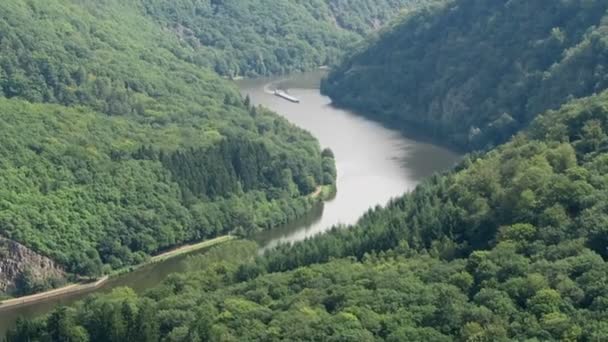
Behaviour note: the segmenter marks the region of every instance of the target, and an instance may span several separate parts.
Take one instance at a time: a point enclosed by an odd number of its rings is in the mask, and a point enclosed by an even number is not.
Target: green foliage
[[[312,0],[282,1],[260,0],[225,0],[221,1],[197,0],[140,0],[146,14],[155,19],[197,51],[193,57],[196,62],[214,69],[217,73],[230,77],[281,74],[293,71],[309,70],[318,66],[334,64],[348,47],[361,39],[363,35],[378,28],[403,10],[415,8],[437,0]]]
[[[266,256],[267,267],[272,271],[292,269],[301,265],[327,261],[333,257],[355,256],[362,259],[366,252],[400,248],[432,251],[445,258],[465,256],[475,250],[487,248],[501,241],[511,243],[524,253],[537,253],[540,246],[555,244],[570,240],[584,239],[586,246],[602,256],[608,256],[606,250],[605,223],[606,183],[608,140],[603,133],[608,131],[608,91],[599,95],[571,102],[557,111],[550,111],[539,116],[529,129],[513,138],[511,142],[499,147],[483,156],[470,155],[452,172],[432,177],[409,194],[390,203],[386,209],[368,211],[353,230],[337,227],[330,233],[293,246],[284,246]],[[597,128],[600,138],[592,150],[586,142],[587,138],[578,132],[589,126],[590,121]],[[554,133],[559,126],[560,136]]]
[[[321,185],[334,183],[333,158],[325,157],[313,137],[266,110],[253,107],[241,98],[236,88],[196,62],[197,50],[180,41],[144,14],[140,6],[117,1],[20,1],[0,2],[0,88],[4,97],[0,97],[0,234],[23,244],[57,261],[73,273],[98,277],[104,270],[104,264],[117,268],[141,262],[146,256],[182,243],[234,232],[246,235],[281,224],[303,215],[316,200],[306,196]]]
[[[507,140],[515,132],[526,126],[538,114],[546,110],[556,108],[572,99],[599,93],[608,87],[606,74],[608,51],[607,3],[601,0],[581,1],[518,1],[452,0],[443,5],[411,13],[399,22],[371,39],[332,71],[322,88],[339,105],[356,109],[360,112],[399,128],[416,133],[422,131],[428,136],[447,145],[467,150],[495,146]]]
[[[17,277],[15,282],[15,286],[16,290],[14,294],[20,296],[26,295],[46,290],[57,287],[63,283],[60,279],[49,278],[42,280],[37,279],[30,269],[26,267]]]
[[[537,117],[527,129],[491,152],[467,156],[454,170],[431,178],[406,195],[368,213],[353,227],[335,227],[331,232],[289,246],[284,245],[259,257],[254,242],[234,241],[187,260],[187,272],[170,276],[163,284],[140,296],[127,289],[118,289],[109,294],[90,297],[71,308],[59,308],[46,317],[33,321],[21,321],[7,336],[8,340],[174,341],[353,341],[417,341],[602,340],[608,332],[608,213],[608,91],[575,101],[559,96],[564,91],[578,97],[589,93],[589,83],[603,90],[602,71],[590,76],[586,71],[602,63],[586,48],[602,43],[602,26],[590,27],[606,13],[604,1],[561,1],[550,5],[526,1],[496,1],[456,0],[452,5],[413,15],[402,24],[412,32],[395,29],[386,34],[403,36],[410,45],[431,44],[427,52],[438,53],[437,46],[446,46],[445,58],[460,62],[465,49],[481,59],[471,65],[451,64],[455,70],[429,67],[430,78],[443,69],[441,83],[411,85],[423,89],[463,84],[475,101],[455,109],[474,113],[469,122],[455,114],[449,120],[456,134],[486,135],[487,127],[496,127],[497,140],[457,140],[467,146],[501,141],[514,129]],[[155,135],[183,137],[184,126],[147,128],[136,117],[104,117],[87,109],[68,109],[64,111],[128,130],[129,136],[118,128],[102,130],[103,134],[87,133],[99,139],[91,163],[99,159],[119,168],[125,161],[133,171],[127,175],[146,175],[139,183],[137,177],[120,178],[124,172],[105,174],[107,168],[96,168],[96,177],[134,186],[137,195],[149,187],[165,195],[157,202],[130,197],[110,203],[136,203],[132,211],[150,202],[163,209],[175,193],[183,210],[167,210],[172,228],[182,227],[184,233],[214,225],[224,203],[228,203],[230,224],[244,232],[255,227],[268,202],[241,200],[264,195],[269,202],[300,196],[335,176],[331,151],[321,151],[305,134],[279,122],[261,109],[252,110],[247,100],[233,106],[230,95],[224,93],[217,105],[257,116],[250,124],[262,137],[251,135],[245,120],[218,130],[204,143],[187,139],[166,147],[167,140],[153,139]],[[74,260],[90,259],[83,267],[95,271],[95,259],[128,255],[121,237],[132,232],[125,229],[99,245],[104,248],[86,249]],[[50,141],[41,128],[30,135],[47,139],[32,148],[13,137],[9,146],[27,146],[32,152],[20,154],[41,159],[55,143],[76,138],[100,124],[60,130],[77,133],[52,136]],[[18,196],[15,184],[29,186],[31,172],[23,162],[9,174],[19,181],[6,182],[8,196]],[[134,239],[152,245],[176,238],[177,229],[165,229],[166,222],[151,239]],[[425,58],[407,51],[387,58],[436,62],[432,54]],[[139,142],[115,155],[108,146],[121,146],[123,134]],[[424,37],[450,27],[450,39],[413,40],[419,35]],[[123,224],[163,221],[147,211]],[[499,33],[508,42],[486,50],[482,43]],[[55,175],[47,189],[36,185],[38,195],[56,189],[53,182],[70,180]],[[39,106],[3,99],[9,105],[28,107],[15,120]],[[501,113],[491,121],[468,105]],[[560,57],[563,46],[550,50],[555,42],[578,44]],[[261,165],[281,165],[268,180]],[[495,64],[482,50],[516,64]],[[83,120],[61,120],[50,127],[63,127]],[[202,225],[174,224],[187,216]],[[291,132],[300,132],[298,149],[292,146]],[[60,163],[52,172],[70,170],[70,163]],[[213,178],[195,174],[203,164]],[[567,102],[562,108],[537,115],[539,111]],[[576,74],[580,83],[556,81]],[[549,41],[542,37],[559,21],[564,27],[551,29]],[[524,87],[514,93],[507,91],[507,84]],[[417,74],[416,62],[404,69]],[[210,157],[215,166],[197,162]],[[509,106],[521,107],[519,112],[503,110]],[[234,159],[248,159],[246,168]],[[156,177],[167,181],[155,188]],[[479,120],[488,126],[470,127]],[[512,73],[515,66],[525,75]]]
[[[605,224],[607,218],[608,188],[607,167],[608,97],[606,93],[572,102],[558,110],[540,115],[530,128],[503,146],[482,156],[469,156],[453,171],[434,177],[421,185],[414,192],[394,201],[387,208],[370,211],[351,229],[335,229],[330,233],[272,251],[257,259],[255,245],[243,241],[231,242],[187,261],[188,272],[176,274],[143,296],[125,298],[120,292],[87,300],[74,308],[66,319],[86,329],[92,342],[105,340],[94,332],[101,327],[116,333],[116,338],[143,338],[133,329],[124,329],[123,301],[154,307],[150,323],[152,340],[179,338],[191,341],[259,340],[276,341],[288,340],[487,341],[529,340],[592,340],[605,337],[608,299]],[[14,340],[26,336],[41,337],[54,329],[49,318],[21,325],[8,336]],[[589,145],[581,131],[593,125],[595,143]]]

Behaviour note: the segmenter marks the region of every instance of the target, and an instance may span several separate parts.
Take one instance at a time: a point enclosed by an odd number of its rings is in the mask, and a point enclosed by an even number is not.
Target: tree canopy
[[[140,295],[126,288],[91,296],[71,307],[59,307],[44,318],[20,321],[6,336],[9,341],[512,341],[599,341],[608,335],[608,93],[605,89],[605,1],[559,1],[555,2],[456,0],[445,6],[414,13],[369,43],[378,49],[362,50],[332,74],[323,87],[342,103],[360,106],[373,103],[371,114],[390,113],[398,123],[404,112],[428,130],[435,127],[448,141],[469,148],[507,141],[492,150],[472,153],[453,169],[429,178],[413,191],[365,214],[357,224],[259,254],[255,242],[233,241],[186,260],[186,272],[171,275],[164,283]],[[135,196],[109,201],[107,212],[114,213],[116,208],[139,209],[148,203],[164,206],[175,192],[185,210],[169,210],[171,226],[191,214],[194,222],[212,222],[207,209],[230,200],[231,221],[245,228],[258,211],[240,210],[238,199],[267,194],[260,206],[265,208],[277,198],[291,203],[335,173],[332,167],[324,167],[332,151],[321,151],[309,136],[246,101],[231,97],[227,89],[223,99],[209,95],[208,106],[225,108],[222,117],[209,122],[229,120],[231,124],[217,128],[212,137],[193,143],[184,132],[200,123],[196,98],[185,107],[188,126],[175,118],[152,129],[145,125],[145,114],[113,115],[89,102],[71,109],[59,104],[31,104],[15,98],[1,100],[19,115],[7,115],[4,125],[18,125],[22,117],[49,121],[50,131],[34,130],[25,141],[43,139],[39,145],[23,144],[10,130],[0,131],[35,160],[42,166],[31,171],[25,162],[11,170],[20,183],[7,182],[6,196],[21,196],[14,185],[32,186],[40,193],[56,189],[57,184],[75,184],[77,190],[82,187],[69,165],[83,160],[107,166],[94,169],[99,178],[135,189]],[[51,164],[58,173],[48,185],[31,184],[29,176],[55,159],[72,154],[50,152],[64,140],[85,156]],[[282,182],[275,184],[258,168],[270,161],[278,164]],[[102,242],[100,248],[82,251],[95,266],[97,258],[115,245]],[[148,211],[136,211],[140,216],[122,223],[161,222]],[[134,174],[153,175],[125,180],[114,168],[129,166]],[[446,106],[445,116],[434,116],[432,101]],[[152,242],[157,243],[178,230],[162,230]],[[389,73],[380,62],[404,63]],[[164,197],[158,201],[136,198],[139,193]],[[185,138],[167,146],[174,139],[156,139],[155,134]],[[125,137],[143,142],[124,149]],[[53,110],[54,116],[40,116],[38,107]],[[83,193],[99,196],[117,196],[113,191]],[[86,134],[97,127],[108,127],[104,134]],[[372,92],[363,93],[382,79],[386,82]],[[214,177],[193,174],[202,167]],[[374,69],[365,67],[374,57],[378,63]],[[424,110],[413,111],[413,97]],[[409,44],[391,44],[391,39],[403,39]],[[382,90],[395,91],[392,97],[383,97]],[[405,95],[399,85],[413,89]],[[52,134],[54,129],[72,133]],[[21,160],[8,156],[10,164]],[[247,160],[248,168],[236,161]],[[210,76],[217,86],[224,84]],[[503,117],[505,126],[495,123]]]
[[[95,276],[109,269],[143,262],[150,254],[187,242],[229,233],[247,234],[281,224],[304,214],[317,199],[307,197],[317,186],[334,183],[333,158],[321,155],[321,148],[312,136],[265,109],[256,107],[241,96],[236,88],[196,61],[196,50],[164,30],[135,4],[118,1],[22,1],[0,3],[0,205],[0,234],[55,260],[70,272],[80,275]]]
[[[241,240],[187,260],[188,272],[172,275],[166,282],[139,297],[125,290],[90,298],[71,309],[58,309],[47,318],[22,322],[9,335],[9,340],[44,339],[64,325],[72,327],[60,336],[82,335],[90,341],[120,340],[231,341],[256,340],[279,341],[377,340],[396,341],[417,341],[600,340],[607,335],[607,317],[608,237],[606,204],[608,200],[608,91],[599,95],[571,102],[560,109],[541,114],[529,128],[504,145],[488,153],[469,156],[455,169],[427,180],[414,191],[392,202],[388,207],[372,210],[349,230],[342,227],[291,246],[285,245],[256,258],[256,246]],[[145,320],[146,326],[136,325]]]
[[[194,58],[222,75],[231,77],[279,74],[295,71],[301,71],[336,63],[349,47],[361,40],[363,36],[379,28],[403,11],[411,10],[439,0],[295,0],[283,1],[261,0],[139,0],[146,13],[197,51]]]
[[[410,132],[422,132],[436,140],[454,148],[469,150],[491,147],[506,141],[516,132],[531,122],[537,114],[549,109],[555,109],[572,99],[599,93],[608,87],[606,72],[608,56],[607,2],[601,0],[581,1],[553,1],[455,0],[410,13],[363,44],[332,71],[321,89],[339,105],[355,109],[360,113]]]

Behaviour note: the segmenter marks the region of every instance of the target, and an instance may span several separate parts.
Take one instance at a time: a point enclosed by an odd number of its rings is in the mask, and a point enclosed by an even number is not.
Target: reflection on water
[[[260,104],[273,110],[286,118],[293,123],[311,132],[319,141],[322,146],[332,148],[336,157],[337,177],[337,193],[334,199],[326,202],[321,211],[310,214],[319,216],[306,217],[302,220],[259,235],[255,239],[265,248],[271,248],[279,243],[297,241],[324,231],[338,224],[352,224],[371,207],[386,204],[390,199],[410,190],[424,178],[436,172],[450,168],[460,157],[445,149],[426,143],[415,141],[404,137],[399,133],[348,111],[333,107],[329,98],[321,95],[318,89],[324,70],[296,75],[289,78],[265,78],[250,80],[244,80],[239,83],[243,94],[250,96],[254,104]],[[289,93],[301,100],[299,104],[289,102],[272,94],[275,88],[288,89]]]
[[[250,94],[253,103],[263,105],[277,112],[295,124],[311,132],[320,142],[321,146],[331,148],[335,153],[338,179],[336,197],[317,206],[306,216],[283,227],[259,234],[255,239],[264,248],[271,248],[279,243],[297,241],[324,231],[337,224],[352,224],[371,207],[386,204],[390,199],[410,190],[424,178],[437,171],[447,169],[458,160],[458,156],[444,149],[405,138],[400,134],[350,112],[333,107],[329,98],[321,95],[318,90],[319,82],[323,72],[313,72],[296,75],[289,78],[269,78],[243,81],[239,83],[243,94]],[[99,292],[106,292],[118,286],[129,286],[140,292],[157,284],[171,273],[183,270],[181,263],[184,256],[142,268],[136,271],[111,280]],[[30,318],[45,314],[58,305],[66,305],[84,297],[85,293],[66,296],[0,313],[0,336],[11,326],[19,316]],[[285,89],[301,100],[301,104],[295,104],[268,93],[275,87]]]
[[[281,241],[291,236],[297,235],[297,233],[302,231],[305,232],[320,223],[324,210],[324,203],[319,203],[312,208],[312,210],[302,217],[290,223],[271,230],[261,232],[255,235],[253,238],[262,248],[260,248],[260,253],[268,249],[276,246]]]
[[[46,314],[59,305],[69,305],[93,293],[106,293],[117,287],[126,286],[133,288],[138,294],[158,284],[170,274],[176,272],[184,271],[183,261],[188,255],[181,255],[158,263],[147,265],[132,272],[111,279],[98,289],[56,297],[30,305],[15,308],[4,311],[0,311],[0,342],[8,329],[13,326],[19,317],[31,318]],[[205,249],[193,253],[202,253]]]

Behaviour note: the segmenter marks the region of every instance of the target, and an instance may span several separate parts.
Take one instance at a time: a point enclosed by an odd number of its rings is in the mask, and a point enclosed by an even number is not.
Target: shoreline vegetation
[[[187,243],[228,234],[237,228],[244,235],[282,225],[302,215],[312,205],[305,195],[313,192],[318,185],[333,183],[333,161],[323,156],[318,142],[313,136],[267,109],[252,106],[235,85],[204,66],[204,61],[195,57],[196,51],[183,45],[180,38],[165,30],[138,5],[113,1],[102,5],[87,0],[77,4],[66,4],[60,1],[18,1],[0,4],[1,65],[0,70],[0,130],[4,140],[0,149],[1,234],[54,261],[76,279],[90,279],[144,262],[157,252]],[[25,294],[59,285],[57,280],[35,277],[21,272],[6,280],[15,286],[14,294]],[[63,30],[72,27],[68,38]],[[47,19],[47,13],[53,13],[51,23]],[[34,275],[46,273],[33,270]]]
[[[96,290],[100,288],[113,278],[129,273],[133,272],[144,267],[171,259],[180,256],[191,253],[237,239],[239,237],[232,235],[225,235],[202,241],[198,243],[182,245],[161,253],[140,264],[121,268],[99,278],[95,279],[84,280],[74,283],[69,283],[63,286],[42,292],[24,296],[0,300],[0,312],[22,306],[29,305],[61,296]],[[324,185],[317,187],[315,191],[306,197],[322,201],[330,199],[336,194],[336,185]]]
[[[316,70],[323,70],[328,71],[332,70],[331,66],[327,65],[319,65],[321,66],[312,67],[309,69],[302,70],[296,71],[291,71],[284,74],[287,76],[304,72],[308,72]],[[259,77],[263,77],[259,75],[258,75],[251,77],[252,76],[240,75],[233,75],[235,76],[227,75],[223,75],[222,78],[225,79],[233,81],[238,81],[256,78]],[[274,76],[278,76],[276,75],[271,75]]]
[[[520,2],[511,6],[497,6],[492,3],[472,1],[465,5],[459,1],[447,1],[426,10],[412,12],[397,20],[379,35],[369,37],[366,42],[336,65],[322,83],[321,91],[340,107],[355,111],[395,129],[411,132],[423,132],[432,140],[462,151],[488,150],[504,143],[531,123],[538,114],[550,110],[556,110],[571,100],[593,95],[608,87],[604,72],[606,48],[605,40],[605,13],[608,8],[605,1],[592,1],[585,3],[556,4],[550,11],[540,3],[532,5],[527,2]]]
[[[601,341],[608,335],[608,4],[607,0],[563,1],[403,0],[421,8],[389,22],[388,13],[402,0],[360,0],[349,3],[325,0],[271,1],[263,0],[216,1],[148,0],[127,5],[115,0],[62,3],[56,0],[14,0],[0,6],[0,56],[0,106],[6,107],[0,121],[2,168],[0,183],[0,228],[70,267],[69,271],[91,281],[86,299],[69,306],[56,304],[67,295],[43,302],[52,312],[17,321],[6,333],[5,341],[488,341]],[[322,233],[308,225],[295,243],[282,243],[261,255],[257,244],[246,237],[293,220],[336,193],[336,161],[330,149],[321,150],[319,139],[251,101],[217,75],[263,75],[337,63],[319,89],[339,108],[354,110],[377,121],[416,130],[470,152],[455,167],[422,179],[410,192],[389,183],[403,194],[368,210],[352,224],[339,224]],[[173,272],[178,261],[183,271],[142,284],[145,294],[100,277],[122,280],[149,276],[156,267]],[[375,142],[348,146],[358,131],[340,122],[321,120],[350,132],[326,131],[350,150],[382,154],[365,148]],[[377,187],[373,178],[352,181],[353,198],[374,199],[357,186],[364,183]],[[367,43],[343,43],[351,37],[369,35]],[[50,102],[71,108],[72,114],[64,117]],[[37,102],[19,109],[15,101]],[[346,33],[333,33],[333,27],[350,28]],[[382,167],[378,157],[364,162]]]
[[[332,185],[326,185],[318,186],[316,190],[308,196],[311,198],[316,199],[323,202],[331,199],[336,195],[337,189],[336,185],[334,184]]]
[[[87,291],[96,290],[105,284],[111,279],[127,273],[135,271],[146,266],[165,261],[170,259],[224,243],[230,241],[237,239],[237,237],[232,235],[226,235],[192,244],[187,244],[151,257],[149,260],[138,265],[122,268],[95,280],[91,280],[68,284],[62,287],[35,294],[0,301],[0,312],[22,306],[28,305],[58,297]]]

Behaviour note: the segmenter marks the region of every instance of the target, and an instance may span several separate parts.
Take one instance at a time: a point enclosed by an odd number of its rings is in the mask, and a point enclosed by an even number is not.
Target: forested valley
[[[604,341],[608,335],[608,98],[606,66],[608,3],[600,1],[455,0],[410,12],[360,46],[329,74],[322,87],[336,102],[403,130],[411,129],[449,145],[471,151],[455,168],[428,178],[412,192],[367,212],[354,226],[335,226],[330,232],[259,254],[257,244],[244,240],[233,241],[185,260],[187,272],[171,274],[162,284],[139,295],[127,287],[92,296],[70,307],[59,307],[46,317],[20,321],[6,336],[8,341]],[[53,164],[52,144],[69,143],[82,157],[69,159],[71,163],[89,159],[100,179],[132,186],[126,194],[140,199],[120,199],[99,210],[115,214],[120,204],[128,214],[151,202],[169,213],[183,212],[195,226],[157,219],[163,232],[175,232],[176,227],[209,227],[211,207],[222,213],[221,204],[260,195],[259,207],[271,210],[274,202],[295,203],[320,184],[332,184],[335,177],[330,151],[322,151],[310,136],[237,95],[227,85],[219,96],[209,92],[204,101],[186,84],[181,92],[136,93],[146,99],[143,113],[111,114],[102,102],[81,102],[69,109],[56,97],[47,104],[20,94],[4,100],[14,114],[11,125],[35,113],[57,113],[26,122],[36,146],[16,134],[13,144],[44,165],[61,165],[45,184],[52,195],[59,181],[83,190],[79,175],[70,173],[70,164]],[[167,52],[173,68],[145,66],[160,73],[181,71],[190,77],[197,75],[213,89],[223,84],[217,77],[190,66],[197,63]],[[167,207],[170,197],[145,197],[141,191],[150,188],[174,195],[183,211]],[[122,180],[125,172],[111,173],[112,168],[131,166],[133,176],[149,175],[143,182]],[[37,190],[30,198],[46,196],[42,186],[26,177],[5,183],[30,185]],[[126,196],[111,186],[76,196]],[[172,111],[153,110],[165,97],[182,110],[175,116]],[[271,160],[278,174],[267,179],[257,167]],[[146,216],[136,216],[124,222],[118,236]],[[178,51],[198,53],[191,43],[180,42]],[[35,173],[22,165],[11,174]],[[6,151],[6,159],[15,164],[19,157]],[[237,210],[238,223],[250,217]],[[192,139],[201,124],[203,138]],[[257,208],[246,212],[259,220]],[[9,188],[7,197],[22,194]],[[171,31],[161,35],[173,43]],[[234,160],[248,160],[245,169]],[[161,81],[151,89],[166,89]],[[208,122],[217,124],[209,135]],[[1,205],[15,205],[10,198]]]
[[[8,340],[60,339],[102,341],[109,340],[226,341],[260,340],[375,341],[488,341],[531,340],[602,341],[608,334],[608,296],[607,231],[608,176],[608,91],[600,95],[576,101],[537,117],[532,126],[489,154],[468,157],[456,169],[428,180],[413,192],[391,203],[387,208],[369,211],[356,226],[346,229],[339,227],[327,234],[256,257],[256,245],[242,240],[215,249],[207,254],[188,259],[189,272],[172,275],[165,283],[140,297],[125,289],[88,299],[73,308],[60,308],[44,320],[21,322]]]
[[[304,215],[317,200],[306,196],[321,186],[334,184],[335,170],[330,150],[322,155],[313,137],[240,96],[234,86],[220,80],[217,74],[227,77],[279,74],[333,64],[352,45],[402,12],[427,5],[427,1],[411,0],[356,1],[324,0],[271,2],[263,0],[233,1],[186,1],[140,0],[125,5],[118,2],[17,0],[0,4],[0,96],[2,115],[2,204],[0,208],[0,234],[56,261],[71,274],[94,277],[125,266],[142,263],[152,254],[185,242],[230,233],[245,235],[282,224]],[[58,279],[25,279],[39,290]],[[0,291],[24,294],[32,291],[12,287]]]
[[[141,263],[150,255],[183,243],[230,233],[245,235],[284,223],[306,213],[317,199],[306,197],[320,186],[333,184],[335,175],[332,153],[323,152],[312,136],[265,109],[253,106],[248,98],[242,98],[236,88],[196,62],[196,51],[146,17],[138,6],[117,1],[37,1],[15,0],[0,4],[0,200],[0,236],[18,242],[55,261],[71,274],[92,277],[126,266]],[[30,287],[41,289],[46,279],[28,279],[41,284]],[[24,293],[23,289],[8,288],[8,292]]]

